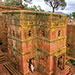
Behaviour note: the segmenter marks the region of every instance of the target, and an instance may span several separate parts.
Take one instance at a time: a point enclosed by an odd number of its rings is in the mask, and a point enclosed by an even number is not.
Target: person
[[[32,72],[34,72],[34,65],[32,63],[32,59],[29,59],[29,70]]]

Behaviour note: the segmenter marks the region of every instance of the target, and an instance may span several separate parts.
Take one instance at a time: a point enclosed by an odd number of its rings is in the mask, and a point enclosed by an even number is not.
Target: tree
[[[32,0],[23,0],[26,2],[31,4],[32,2]]]
[[[24,3],[24,5],[23,7],[22,0],[20,0],[20,7],[23,8],[27,8],[28,5]],[[26,2],[30,4],[32,3],[32,0],[23,0]]]
[[[29,9],[36,10],[38,10],[36,6],[34,5],[30,7],[29,8]]]
[[[28,8],[28,4],[24,3],[23,7],[26,8]]]
[[[18,1],[12,0],[4,0],[5,4],[5,6],[18,6],[20,3]]]
[[[34,10],[38,10],[36,6],[34,4],[33,8]]]
[[[30,7],[30,9],[38,11],[45,11],[38,5],[39,6],[33,5],[34,6]]]
[[[72,12],[72,17],[75,18],[75,12]]]
[[[6,6],[16,6],[18,7],[25,8],[23,7],[28,5],[26,4],[27,5],[24,4],[23,6],[22,1],[22,0],[4,0]],[[32,3],[32,0],[24,0],[24,1],[28,3]]]
[[[52,6],[52,11],[53,13],[55,9],[57,9],[61,8],[63,10],[65,8],[66,4],[65,0],[44,0],[46,4],[50,6],[51,8]]]
[[[41,8],[42,7],[38,5],[38,7],[37,7],[39,11],[45,11]]]
[[[67,17],[71,19],[72,18],[72,14],[67,14]]]

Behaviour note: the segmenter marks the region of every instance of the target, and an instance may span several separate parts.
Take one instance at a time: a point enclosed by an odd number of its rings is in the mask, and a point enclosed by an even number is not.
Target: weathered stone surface
[[[1,24],[0,27],[2,31],[1,32],[0,36],[3,41],[4,45],[3,44],[1,47],[3,46],[3,48],[6,47],[5,44],[8,43],[8,50],[8,55],[11,61],[15,63],[15,68],[19,71],[26,75],[27,74],[32,74],[37,75],[35,74],[44,75],[44,74],[47,75],[54,73],[53,74],[58,72],[58,69],[63,68],[65,66],[65,60],[66,44],[66,17],[65,15],[49,13],[34,11],[32,11],[20,10],[20,8],[10,7],[0,6],[1,9],[2,7],[1,11],[6,9],[7,10],[13,10],[11,11],[7,11],[3,12],[3,16],[2,14],[3,20],[2,18],[0,23],[4,23],[3,24],[3,25]],[[35,69],[34,72],[31,72],[31,64],[33,65]],[[59,66],[58,62],[60,62],[61,63]],[[6,35],[3,35],[3,33],[6,33]],[[7,36],[8,35],[8,36],[9,37],[7,39]],[[64,61],[64,64],[61,64],[63,63]],[[4,39],[2,39],[3,37]],[[5,39],[5,41],[3,40]],[[8,39],[8,42],[7,41],[7,40]]]
[[[66,45],[66,16],[64,15],[55,14],[42,12],[28,11],[23,11],[25,10],[19,11],[19,10],[17,11],[13,11],[5,12],[2,14],[6,14],[8,18],[7,22],[8,28],[8,48],[9,46],[8,51],[9,57],[12,61],[16,63],[16,68],[21,72],[24,74],[28,74],[31,73],[31,69],[29,64],[33,64],[34,68],[35,68],[35,72],[34,73],[38,72],[39,74],[43,74],[47,75],[55,72],[56,74],[57,72],[57,68],[61,68],[57,65],[59,65],[58,62],[59,60],[62,65],[59,66],[63,67],[65,66],[65,59]],[[59,59],[60,59],[62,60],[60,61]],[[64,61],[64,64],[62,64],[63,63]]]
[[[75,58],[75,37],[74,39],[75,35],[75,25],[72,25],[72,22],[71,24],[67,26],[67,46],[68,46],[67,50],[67,54],[72,57]]]

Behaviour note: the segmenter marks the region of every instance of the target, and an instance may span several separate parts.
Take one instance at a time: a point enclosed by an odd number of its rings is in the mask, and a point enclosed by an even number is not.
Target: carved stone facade
[[[8,43],[7,40],[7,21],[6,23],[7,19],[2,13],[2,11],[15,10],[19,10],[19,8],[13,7],[11,7],[0,5],[0,48],[3,52],[7,52],[8,49],[7,48]],[[1,1],[2,0],[0,0],[0,1]]]
[[[56,68],[62,69],[60,70],[64,70],[65,66],[66,44],[66,17],[65,15],[49,13],[42,12],[30,11],[23,11],[25,10],[17,11],[16,10],[14,11],[5,12],[3,13],[7,18],[8,35],[8,54],[11,61],[15,63],[16,67],[14,67],[25,75],[29,75],[27,74],[33,75],[31,74],[38,75],[36,74],[43,75],[47,75],[56,74],[58,69]]]
[[[10,7],[2,5],[0,5],[0,49],[4,52],[8,51],[7,50],[7,44],[8,46],[7,39],[7,26],[6,21],[7,19],[4,15],[3,17],[2,11],[17,10],[21,10],[21,8],[14,7]],[[19,24],[18,23],[18,22],[15,21],[15,23]],[[22,9],[25,10],[30,10],[28,9]],[[1,3],[0,2],[0,4],[1,4]],[[14,22],[13,21],[13,23],[14,23]]]
[[[0,47],[3,52],[7,52],[7,43],[8,45],[7,38],[7,27],[6,20],[5,16],[4,16],[0,14]]]

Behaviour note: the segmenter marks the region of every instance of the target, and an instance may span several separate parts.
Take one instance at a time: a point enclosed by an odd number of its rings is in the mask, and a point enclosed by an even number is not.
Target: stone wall
[[[5,7],[7,6],[0,5],[0,43],[1,43],[0,47],[3,52],[7,52],[8,49],[7,48],[8,43],[7,42],[7,27],[6,20],[7,20],[6,17],[2,14],[2,10],[3,11],[11,10]]]
[[[1,46],[0,44],[1,49],[3,52],[7,52],[7,43],[8,45],[7,40],[7,31],[6,20],[5,16],[1,15],[0,16],[0,41],[2,44]]]
[[[2,5],[0,5],[0,41],[2,45],[0,45],[0,47],[3,51],[7,51],[7,43],[8,45],[7,40],[7,26],[6,22],[7,18],[2,14],[3,11],[16,10],[21,10],[21,8],[14,7],[10,7]]]
[[[67,50],[67,54],[70,56],[71,56],[75,58],[75,25],[73,25],[72,23],[68,25],[67,28],[67,46],[68,46]]]

